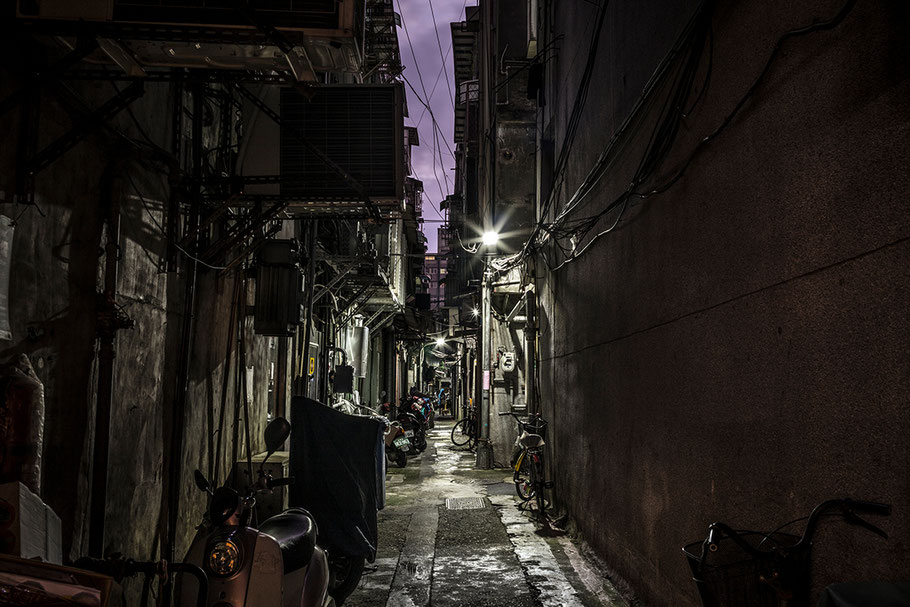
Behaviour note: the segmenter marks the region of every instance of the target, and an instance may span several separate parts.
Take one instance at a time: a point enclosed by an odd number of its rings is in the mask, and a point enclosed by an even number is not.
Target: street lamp
[[[499,239],[499,234],[496,232],[491,230],[483,233],[482,239],[482,243],[486,246],[492,246],[498,243]]]

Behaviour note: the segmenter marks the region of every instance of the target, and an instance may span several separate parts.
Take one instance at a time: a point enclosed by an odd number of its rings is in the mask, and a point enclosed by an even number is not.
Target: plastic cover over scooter
[[[384,460],[377,462],[377,453],[383,453],[384,428],[380,422],[369,418],[343,414],[310,398],[294,397],[291,402],[290,473],[296,480],[289,488],[289,506],[306,508],[317,521],[320,544],[347,556],[364,556],[372,563],[376,555],[378,534],[377,523],[378,497]]]
[[[816,607],[907,607],[910,603],[910,582],[864,581],[866,582],[849,582],[834,584],[825,588]]]

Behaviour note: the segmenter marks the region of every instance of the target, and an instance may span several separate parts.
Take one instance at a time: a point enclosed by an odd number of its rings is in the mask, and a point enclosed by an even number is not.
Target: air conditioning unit
[[[288,179],[281,184],[281,195],[305,201],[330,200],[359,200],[356,190],[321,159],[303,146],[291,131],[301,134],[362,186],[373,202],[393,202],[399,205],[404,193],[404,141],[401,85],[325,85],[316,87],[310,99],[304,98],[296,89],[282,88],[280,109],[282,122],[280,150],[281,176]]]
[[[294,48],[290,59],[238,10],[234,0],[40,0],[16,0],[17,18],[37,31],[57,35],[78,34],[87,30],[102,39],[116,40],[141,66],[234,69],[286,69],[298,61],[316,71],[359,72],[362,63],[365,11],[364,0],[282,0],[275,2],[250,2],[257,22],[276,29]]]

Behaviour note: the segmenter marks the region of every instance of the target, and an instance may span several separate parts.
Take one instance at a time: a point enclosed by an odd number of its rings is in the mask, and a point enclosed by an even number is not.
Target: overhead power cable
[[[438,27],[433,6],[432,0],[428,0],[430,10],[433,21],[433,27],[436,38],[440,56],[442,61],[443,68],[445,68],[446,57],[443,54],[441,42],[439,36]],[[449,96],[453,112],[455,111],[454,94],[453,89],[448,76],[448,71],[444,70],[448,90],[450,94]]]
[[[684,160],[672,174],[659,185],[640,188],[644,181],[633,181],[629,188],[597,214],[583,220],[586,224],[584,233],[591,229],[596,221],[614,209],[620,207],[620,216],[632,197],[643,199],[666,192],[681,179],[696,157],[707,144],[715,140],[732,122],[765,79],[779,56],[783,43],[790,38],[837,27],[855,7],[855,0],[848,0],[832,18],[788,31],[778,38],[763,68],[749,88],[723,120],[711,133],[700,139]],[[655,131],[659,138],[652,137],[649,154],[655,152],[665,158],[675,138],[675,132],[665,132],[670,123],[660,123]],[[611,227],[600,232],[582,246],[568,253],[565,260],[550,270],[555,271],[581,256],[598,239],[611,231],[616,226],[615,222]],[[674,107],[680,121],[690,110],[685,110],[685,102]],[[640,169],[648,166],[648,153],[640,165]],[[705,79],[706,85],[710,78],[711,60]],[[693,107],[705,94],[703,89],[693,104]],[[710,32],[710,14],[708,10],[708,27]],[[713,42],[709,54],[713,54]],[[662,124],[664,132],[660,134]]]

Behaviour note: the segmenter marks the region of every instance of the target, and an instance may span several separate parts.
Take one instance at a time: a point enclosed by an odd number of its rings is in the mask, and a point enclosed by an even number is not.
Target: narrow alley
[[[910,0],[12,0],[0,3],[0,607],[883,607],[910,602],[910,15]]]
[[[567,534],[556,531],[537,534],[529,513],[520,511],[509,467],[477,471],[474,452],[454,446],[449,438],[454,422],[440,422],[429,432],[427,450],[402,469],[391,465],[387,477],[387,507],[379,513],[380,546],[375,564],[367,566],[361,585],[345,602],[345,607],[537,607],[627,607],[595,560],[589,560],[586,544],[576,544]]]

